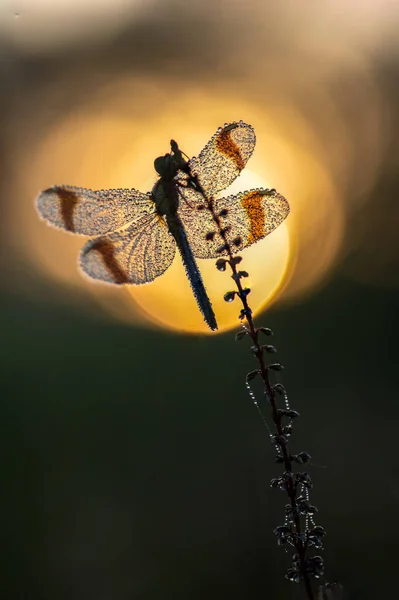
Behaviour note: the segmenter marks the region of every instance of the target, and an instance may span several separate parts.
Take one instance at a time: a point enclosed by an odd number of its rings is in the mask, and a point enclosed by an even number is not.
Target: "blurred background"
[[[399,468],[395,439],[398,416],[399,253],[397,244],[399,175],[399,9],[396,0],[265,1],[259,0],[3,0],[0,6],[0,60],[1,344],[2,535],[5,599],[80,600],[262,598],[304,598],[304,590],[283,580],[291,558],[276,546],[272,530],[283,522],[285,497],[269,488],[270,479],[280,473],[266,431],[244,387],[245,373],[255,368],[245,342],[234,343],[239,304],[226,305],[221,298],[231,286],[227,274],[218,274],[212,261],[199,261],[221,327],[219,333],[207,335],[178,259],[155,284],[126,290],[90,282],[79,273],[76,259],[85,239],[48,228],[37,216],[33,203],[39,191],[56,183],[93,188],[134,187],[147,192],[155,182],[153,159],[167,152],[172,136],[189,156],[197,154],[221,124],[241,119],[254,125],[258,138],[255,153],[233,190],[273,186],[290,201],[291,213],[285,225],[242,255],[249,277],[257,323],[273,328],[291,404],[302,416],[294,430],[292,451],[308,450],[312,455],[313,500],[319,509],[317,523],[326,527],[326,580],[339,579],[351,599],[384,598],[392,589],[397,559]]]

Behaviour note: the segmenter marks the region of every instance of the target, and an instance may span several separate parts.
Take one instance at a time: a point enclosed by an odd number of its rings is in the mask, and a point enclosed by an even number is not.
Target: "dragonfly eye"
[[[169,154],[166,154],[166,155],[156,158],[154,162],[154,167],[157,173],[161,176],[167,176],[170,171],[170,166],[171,168],[170,161],[171,159]]]

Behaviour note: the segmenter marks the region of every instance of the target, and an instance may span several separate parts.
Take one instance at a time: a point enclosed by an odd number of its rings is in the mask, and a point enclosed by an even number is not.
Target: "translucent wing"
[[[279,226],[289,214],[289,204],[284,197],[273,190],[267,190],[257,189],[218,199],[213,202],[216,214],[222,213],[220,220],[222,228],[228,227],[227,239],[234,252],[238,251],[251,245],[266,236]],[[179,207],[179,215],[184,225],[189,242],[194,254],[198,258],[217,258],[228,253],[216,251],[223,245],[221,238],[217,233],[212,240],[206,240],[206,233],[215,231],[216,227],[208,210],[204,208],[200,210],[190,207],[189,203],[182,201]],[[192,192],[193,198],[196,197],[196,193]]]
[[[228,124],[219,129],[197,157],[193,157],[188,163],[191,172],[197,175],[202,186],[207,194],[211,196],[216,194],[230,185],[243,169],[253,152],[257,140],[252,126],[241,121]],[[179,173],[179,179],[188,178]]]
[[[173,237],[169,232],[168,228],[163,218],[157,215],[147,215],[124,230],[90,240],[83,248],[80,259],[80,263],[84,272],[92,278],[115,284],[141,284],[150,282],[165,272],[172,263],[175,255],[176,245]]]
[[[51,224],[71,232],[90,236],[102,234],[114,231],[134,220],[141,218],[144,214],[151,214],[155,212],[155,206],[151,199],[151,193],[145,194],[133,189],[115,189],[95,191],[88,189],[71,186],[55,186],[40,193],[37,199],[37,209],[41,216]]]

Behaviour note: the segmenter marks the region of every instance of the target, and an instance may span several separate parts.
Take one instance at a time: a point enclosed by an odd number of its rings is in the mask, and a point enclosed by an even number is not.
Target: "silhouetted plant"
[[[310,502],[311,477],[306,470],[294,470],[308,463],[311,457],[305,450],[294,454],[289,451],[289,443],[293,430],[293,424],[299,416],[298,412],[290,407],[285,387],[279,382],[273,382],[274,373],[284,370],[282,363],[269,361],[269,356],[277,352],[275,346],[263,343],[265,339],[273,335],[272,331],[265,327],[255,327],[252,312],[248,300],[251,289],[242,285],[242,280],[248,277],[248,272],[237,269],[243,258],[235,254],[227,238],[227,229],[222,227],[221,218],[226,216],[226,208],[223,214],[216,214],[213,198],[207,196],[195,173],[190,173],[191,183],[203,196],[207,210],[211,213],[216,230],[206,233],[206,239],[211,240],[218,234],[222,241],[219,252],[229,258],[220,257],[216,262],[216,268],[220,271],[225,271],[228,266],[231,270],[236,289],[226,292],[223,299],[227,302],[232,302],[238,297],[242,305],[239,316],[243,328],[234,336],[237,341],[249,336],[252,343],[250,350],[258,364],[257,368],[246,375],[246,383],[253,401],[265,422],[263,412],[249,386],[249,382],[259,377],[263,383],[265,401],[270,408],[275,430],[270,433],[270,439],[276,451],[276,462],[284,467],[280,476],[272,479],[270,483],[272,488],[284,491],[288,497],[288,502],[285,507],[284,523],[275,528],[274,532],[279,546],[291,546],[294,551],[292,562],[285,575],[288,580],[296,583],[303,582],[309,600],[315,600],[316,596],[312,584],[312,579],[319,579],[324,574],[324,561],[320,555],[310,555],[309,550],[322,550],[325,533],[324,527],[315,525],[314,516],[318,509]],[[342,587],[334,583],[327,583],[318,589],[318,600],[342,600]],[[233,246],[237,247],[242,244],[239,238],[232,241]],[[265,191],[271,195],[277,193],[273,189]]]

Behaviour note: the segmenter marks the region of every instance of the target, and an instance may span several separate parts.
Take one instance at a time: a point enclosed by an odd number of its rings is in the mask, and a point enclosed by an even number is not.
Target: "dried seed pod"
[[[230,291],[225,294],[224,295],[224,300],[229,303],[231,303],[234,299],[237,293],[236,291]]]
[[[255,370],[248,373],[247,373],[246,377],[246,381],[248,382],[255,378],[256,376],[260,374],[260,370]]]
[[[255,331],[260,332],[261,332],[268,336],[274,335],[273,334],[272,329],[264,327],[260,327]]]
[[[272,363],[267,366],[267,368],[271,369],[275,371],[280,371],[284,369],[283,365],[282,365],[279,363]]]
[[[235,338],[236,341],[238,341],[242,339],[250,333],[247,329],[245,329],[236,333]]]
[[[216,261],[216,267],[219,271],[224,272],[226,269],[226,263],[229,262],[225,259],[221,258]]]
[[[262,345],[262,349],[269,353],[276,353],[277,351],[277,349],[272,345]]]

